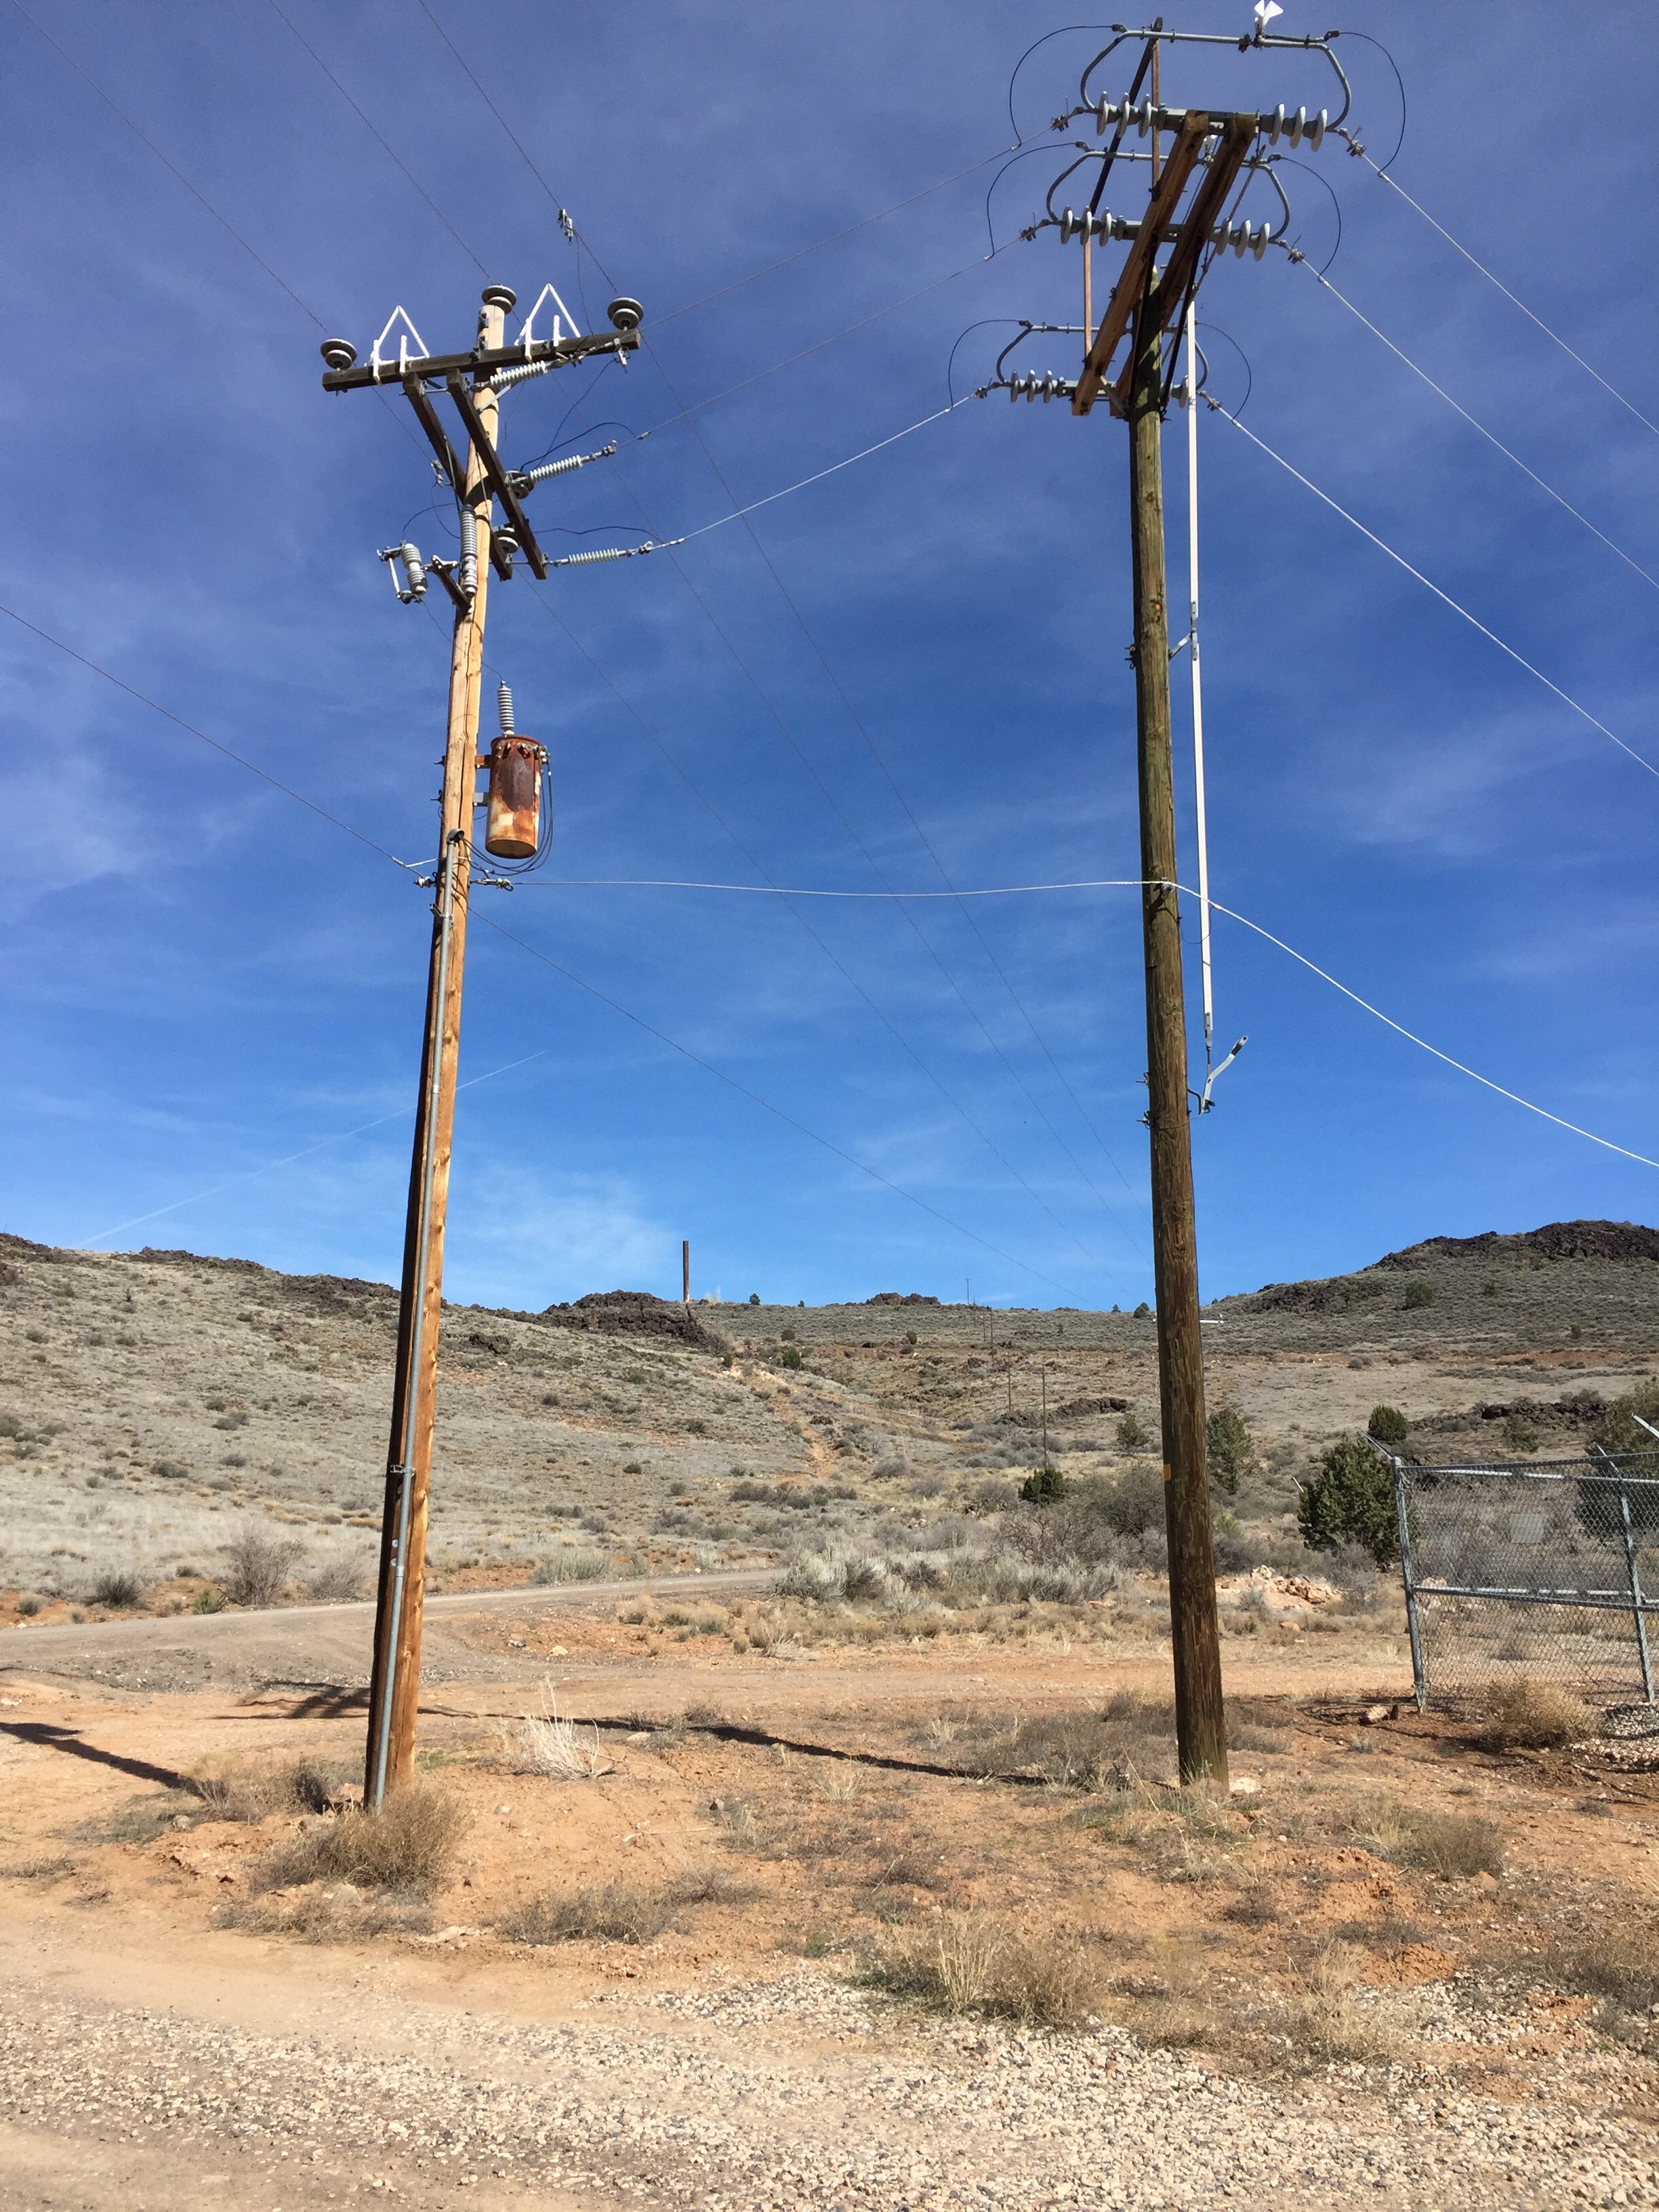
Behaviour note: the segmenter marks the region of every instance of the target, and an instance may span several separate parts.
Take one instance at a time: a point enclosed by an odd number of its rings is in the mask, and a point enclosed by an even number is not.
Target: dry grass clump
[[[1346,2063],[1386,2064],[1396,2057],[1420,2024],[1423,2000],[1409,1993],[1376,1994],[1364,2005],[1356,1999],[1366,1954],[1359,1947],[1337,1940],[1320,1954],[1304,1978],[1301,1990],[1287,2000],[1273,2024],[1288,2039],[1292,2053],[1316,2063]]]
[[[716,1869],[690,1869],[659,1892],[623,1882],[582,1887],[572,1892],[550,1892],[523,1903],[496,1922],[497,1932],[507,1941],[540,1946],[586,1938],[636,1945],[650,1942],[671,1926],[678,1909],[700,1903],[738,1904],[751,1895]]]
[[[499,1733],[512,1771],[540,1775],[558,1781],[592,1779],[614,1771],[613,1765],[601,1753],[598,1727],[591,1727],[585,1736],[574,1721],[559,1717],[550,1685],[544,1687],[544,1712],[504,1726]]]
[[[361,1895],[348,1884],[333,1890],[307,1891],[294,1899],[277,1902],[253,1899],[234,1902],[218,1913],[216,1925],[253,1934],[279,1936],[315,1944],[362,1941],[384,1935],[419,1935],[432,1932],[431,1910],[418,1900],[381,1894]]]
[[[260,1871],[261,1888],[294,1887],[329,1879],[416,1897],[441,1886],[450,1872],[457,1844],[469,1823],[465,1809],[452,1796],[428,1784],[415,1782],[391,1791],[379,1811],[350,1810],[320,1821],[268,1856]]]
[[[943,2013],[1011,2020],[1027,2026],[1072,2027],[1089,2014],[1102,1999],[1106,1980],[1096,1945],[1069,1940],[1034,1945],[993,1917],[975,1913],[948,1914],[889,1948],[860,1977],[864,1982]]]
[[[1395,1799],[1376,1798],[1363,1809],[1357,1838],[1378,1855],[1446,1880],[1469,1877],[1482,1872],[1495,1876],[1502,1874],[1505,1863],[1501,1829],[1492,1821],[1473,1815],[1439,1813],[1409,1806]]]
[[[199,1767],[186,1778],[186,1787],[200,1800],[209,1818],[256,1824],[272,1814],[301,1813],[321,1814],[327,1809],[343,1777],[333,1768],[309,1759],[264,1767],[248,1762],[233,1761]]]
[[[1559,1686],[1525,1676],[1492,1686],[1483,1702],[1489,1743],[1498,1748],[1553,1748],[1593,1736],[1598,1729],[1598,1717],[1588,1705]]]
[[[278,1536],[254,1523],[245,1526],[227,1547],[228,1567],[223,1583],[224,1594],[232,1604],[252,1608],[268,1607],[276,1605],[306,1547],[301,1540]]]

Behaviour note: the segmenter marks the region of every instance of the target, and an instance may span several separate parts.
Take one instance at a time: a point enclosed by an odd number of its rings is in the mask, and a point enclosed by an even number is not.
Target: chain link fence
[[[1598,1450],[1586,1457],[1541,1462],[1430,1468],[1391,1458],[1417,1703],[1471,1703],[1496,1685],[1524,1676],[1559,1685],[1592,1704],[1609,1706],[1655,1701],[1655,1662],[1659,1657],[1659,1452],[1610,1455]]]

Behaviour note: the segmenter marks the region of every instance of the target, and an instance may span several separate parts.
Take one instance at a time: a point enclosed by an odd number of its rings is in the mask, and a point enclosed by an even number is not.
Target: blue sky
[[[615,286],[644,301],[650,348],[630,366],[534,380],[503,405],[509,458],[624,440],[617,459],[538,490],[531,512],[550,550],[681,535],[884,438],[944,404],[950,348],[980,318],[1077,319],[1078,249],[1018,240],[1073,135],[1047,138],[1099,38],[1058,37],[1025,64],[1014,109],[1032,154],[994,191],[1012,64],[1049,20],[991,0],[744,9],[405,0],[150,8],[106,0],[13,0],[4,26],[4,605],[400,857],[428,851],[447,657],[444,605],[399,607],[374,555],[403,532],[441,548],[425,458],[400,402],[320,392],[322,336],[368,344],[399,302],[435,349],[469,344],[481,284],[556,285],[593,323]],[[539,884],[476,907],[589,990],[488,927],[471,933],[450,1242],[452,1296],[530,1307],[619,1283],[673,1292],[689,1236],[697,1291],[815,1301],[896,1288],[1011,1304],[1127,1304],[1149,1294],[1138,916],[1133,891],[906,906]],[[558,831],[547,876],[939,890],[1137,874],[1122,426],[994,397],[669,554],[495,590],[489,653],[551,756]],[[15,623],[0,622],[5,813],[4,1225],[52,1243],[173,1246],[383,1279],[397,1271],[428,914],[408,875]],[[1202,420],[1206,695],[1213,889],[1413,1029],[1512,1090],[1635,1151],[1655,1153],[1655,781],[1223,422]],[[1194,1136],[1206,1295],[1354,1266],[1419,1237],[1590,1215],[1654,1220],[1656,1172],[1533,1117],[1413,1048],[1258,939],[1217,921],[1218,1029],[1251,1041]],[[1271,445],[1638,750],[1655,758],[1654,586],[1535,488],[1283,255],[1218,264],[1201,302],[1221,398]],[[1653,185],[1635,128],[1656,91],[1648,10],[1475,4],[1347,9],[1395,52],[1410,100],[1399,180],[1654,420]],[[1659,574],[1659,442],[1334,142],[1287,179],[1304,246],[1344,294],[1641,567]],[[1320,63],[1212,50],[1170,65],[1172,100],[1322,104]],[[1346,40],[1358,118],[1380,160],[1399,129],[1395,79],[1374,47]],[[1173,602],[1184,592],[1183,428],[1168,432]],[[988,375],[1008,324],[971,332],[957,356],[958,392]],[[1234,32],[1249,11],[1197,0],[1182,22]],[[1022,349],[1036,369],[1073,366],[1058,338]],[[1190,788],[1182,665],[1176,670],[1178,764]]]

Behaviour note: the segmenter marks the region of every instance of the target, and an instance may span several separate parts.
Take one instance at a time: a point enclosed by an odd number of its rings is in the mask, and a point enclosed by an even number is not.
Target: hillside
[[[1150,1317],[1066,1310],[999,1312],[890,1292],[853,1306],[681,1308],[623,1291],[532,1313],[446,1309],[434,1486],[433,1581],[440,1589],[769,1560],[806,1540],[857,1542],[944,1515],[995,1511],[1043,1448],[1075,1474],[1109,1471],[1157,1443],[1155,1324]],[[252,1525],[295,1545],[294,1593],[344,1596],[370,1572],[377,1540],[397,1306],[391,1287],[173,1251],[78,1254],[0,1237],[0,1619],[46,1620],[99,1606],[101,1577],[130,1571],[159,1608],[214,1601],[232,1538]],[[1577,1449],[1608,1396],[1652,1374],[1659,1303],[1659,1234],[1626,1224],[1575,1222],[1509,1237],[1428,1240],[1348,1276],[1267,1288],[1206,1309],[1210,1400],[1240,1410],[1255,1434],[1262,1468],[1245,1506],[1264,1528],[1288,1527],[1297,1483],[1327,1442],[1384,1399],[1408,1414],[1425,1452],[1496,1453],[1509,1415],[1520,1412],[1544,1451]]]

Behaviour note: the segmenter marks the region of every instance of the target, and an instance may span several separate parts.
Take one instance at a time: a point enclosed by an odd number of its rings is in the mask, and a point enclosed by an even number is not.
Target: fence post
[[[1413,1678],[1414,1699],[1419,1713],[1425,1709],[1428,1690],[1423,1657],[1417,1595],[1411,1555],[1410,1529],[1403,1465],[1399,1456],[1390,1455],[1389,1461],[1393,1479],[1399,1544]],[[1644,1642],[1644,1660],[1645,1667],[1646,1647]]]
[[[1619,1493],[1628,1577],[1645,1701],[1651,1705],[1655,1702],[1655,1687],[1646,1627],[1638,1561],[1627,1492],[1621,1470]]]

